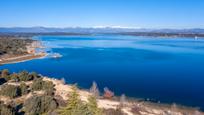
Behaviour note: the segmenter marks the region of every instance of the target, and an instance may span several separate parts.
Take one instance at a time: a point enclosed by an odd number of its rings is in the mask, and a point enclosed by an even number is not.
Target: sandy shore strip
[[[202,112],[200,112],[195,108],[188,107],[175,105],[162,104],[150,102],[143,101],[129,100],[127,99],[125,103],[125,107],[122,108],[122,111],[128,115],[185,115],[204,115],[204,113]],[[47,77],[43,77],[44,80],[47,81],[52,81],[55,85],[55,90],[56,88],[55,95],[59,95],[65,100],[69,99],[68,98],[68,96],[72,90],[71,87],[73,86],[70,84],[66,84],[64,83],[60,80],[52,78]],[[98,98],[100,99],[97,99],[98,106],[101,108],[108,109],[115,109],[119,106],[120,102],[121,101],[117,100]],[[79,93],[81,100],[86,101],[87,101],[88,98],[90,94],[91,95],[89,91],[81,89],[79,89]],[[134,113],[131,108],[135,108],[137,110],[138,114]]]
[[[6,64],[17,63],[31,60],[36,59],[42,58],[47,56],[47,53],[40,53],[38,54],[28,54],[17,56],[13,56],[5,59],[1,59],[0,57],[0,65]]]

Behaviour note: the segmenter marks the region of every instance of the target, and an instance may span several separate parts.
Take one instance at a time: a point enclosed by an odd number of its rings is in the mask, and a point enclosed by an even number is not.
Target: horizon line
[[[74,28],[72,29],[77,28],[82,28],[86,29],[90,28],[95,29],[103,29],[107,28],[116,29],[147,29],[160,30],[167,29],[174,30],[178,30],[193,29],[204,29],[204,27],[193,27],[179,28],[163,27],[162,28],[146,27],[136,27],[120,26],[86,26],[88,27],[82,26],[70,26],[64,27],[48,26],[10,26],[6,27],[4,26],[0,26],[0,28],[5,28],[9,29],[14,28],[52,28],[61,29]]]

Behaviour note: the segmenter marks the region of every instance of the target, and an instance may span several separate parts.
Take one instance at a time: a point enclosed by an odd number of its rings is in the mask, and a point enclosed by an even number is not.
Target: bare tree
[[[62,84],[65,84],[66,82],[65,78],[61,78],[61,80],[60,80]]]
[[[124,107],[126,101],[126,97],[125,94],[122,94],[120,98],[120,106],[123,107]]]
[[[114,92],[113,92],[106,87],[104,89],[104,96],[103,94],[104,98],[112,99],[110,98],[114,97]]]
[[[99,90],[95,81],[92,83],[91,89],[90,87],[90,92],[94,97],[98,98],[100,95],[100,94]]]

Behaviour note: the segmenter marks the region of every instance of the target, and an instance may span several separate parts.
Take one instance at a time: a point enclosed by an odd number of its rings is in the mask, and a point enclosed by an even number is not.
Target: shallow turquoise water
[[[195,40],[192,38],[170,38],[166,39],[162,38],[134,37],[128,36],[95,35],[97,36],[51,36],[35,37],[35,39],[41,39],[46,46],[49,53],[59,53],[63,55],[63,57],[59,59],[46,58],[42,59],[38,59],[21,63],[4,65],[5,66],[0,66],[0,69],[8,68],[12,71],[17,71],[24,70],[35,71],[51,77],[61,78],[64,77],[68,83],[73,83],[77,82],[80,86],[86,88],[90,87],[92,81],[96,81],[101,89],[107,86],[118,95],[123,93],[129,96],[139,98],[149,99],[153,101],[158,101],[168,103],[175,103],[204,108],[204,39]]]

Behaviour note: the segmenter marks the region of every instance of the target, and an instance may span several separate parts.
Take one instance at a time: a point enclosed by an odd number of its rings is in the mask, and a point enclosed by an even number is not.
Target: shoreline
[[[199,112],[200,114],[198,115],[204,115],[204,113],[197,108],[195,107],[191,107],[183,105],[169,104],[161,103],[157,103],[149,101],[141,100],[137,100],[135,97],[134,99],[130,97],[127,96],[126,99],[125,103],[125,107],[122,109],[124,113],[125,113],[128,115],[134,115],[133,111],[132,113],[132,108],[136,107],[137,108],[140,115],[150,115],[148,114],[155,115],[160,115],[165,113],[166,112],[174,113],[176,115],[184,115],[181,113],[188,113],[193,115],[195,112]],[[56,95],[60,95],[64,100],[68,100],[67,95],[72,91],[71,88],[73,84],[69,84],[65,83],[61,80],[54,78],[47,77],[43,76],[43,79],[46,81],[51,81],[55,84],[56,94]],[[114,96],[115,98],[110,99],[106,99],[101,96],[97,100],[98,105],[100,108],[111,109],[117,109],[117,108],[120,104],[120,100],[118,96]],[[82,88],[78,89],[78,90],[80,97],[83,101],[87,101],[88,96],[92,94],[86,89]]]
[[[37,41],[32,39],[33,40],[32,43],[31,43],[28,45],[26,47],[27,52],[23,54],[15,55],[6,54],[1,56],[0,57],[0,65],[11,64],[16,63],[23,62],[35,59],[39,59],[47,56],[48,55],[47,53],[42,51],[38,52],[35,51],[39,48],[43,48],[42,47],[41,41]]]
[[[6,59],[0,59],[0,65],[11,64],[22,62],[29,61],[35,59],[39,59],[47,56],[47,53],[41,53],[37,54],[28,54],[17,56],[13,57],[15,56],[10,57]]]
[[[131,113],[131,108],[135,106],[136,104],[139,109],[142,108],[140,114],[142,115],[146,113],[147,114],[155,114],[155,115],[164,113],[164,111],[185,112],[193,113],[194,111],[199,110],[196,108],[183,105],[176,105],[176,109],[177,110],[172,110],[175,109],[173,106],[174,105],[163,103],[158,103],[149,101],[141,100],[135,100],[138,98],[135,98],[127,97],[128,102],[127,100],[126,105],[128,106],[124,108],[123,111],[129,115],[134,115],[132,114]],[[5,59],[2,60],[0,57],[0,66],[5,64],[9,64],[18,63],[31,60],[38,59],[42,58],[47,56],[49,54],[45,53],[41,52],[42,53],[28,53],[23,55],[9,56]],[[60,80],[51,78],[49,77],[43,77],[43,79],[52,81],[56,86],[57,92],[56,94],[62,95],[62,96],[66,101],[67,99],[66,95],[67,96],[70,93],[71,89],[71,84],[62,84]],[[109,109],[116,109],[120,102],[119,103],[118,99],[103,99],[101,98],[97,100],[98,102],[99,107]],[[85,89],[83,88],[79,89],[79,90],[81,98],[83,101],[87,101],[87,97],[91,94]],[[129,99],[131,98],[131,100]],[[203,112],[202,114],[204,114]],[[180,115],[179,113],[178,115]]]

